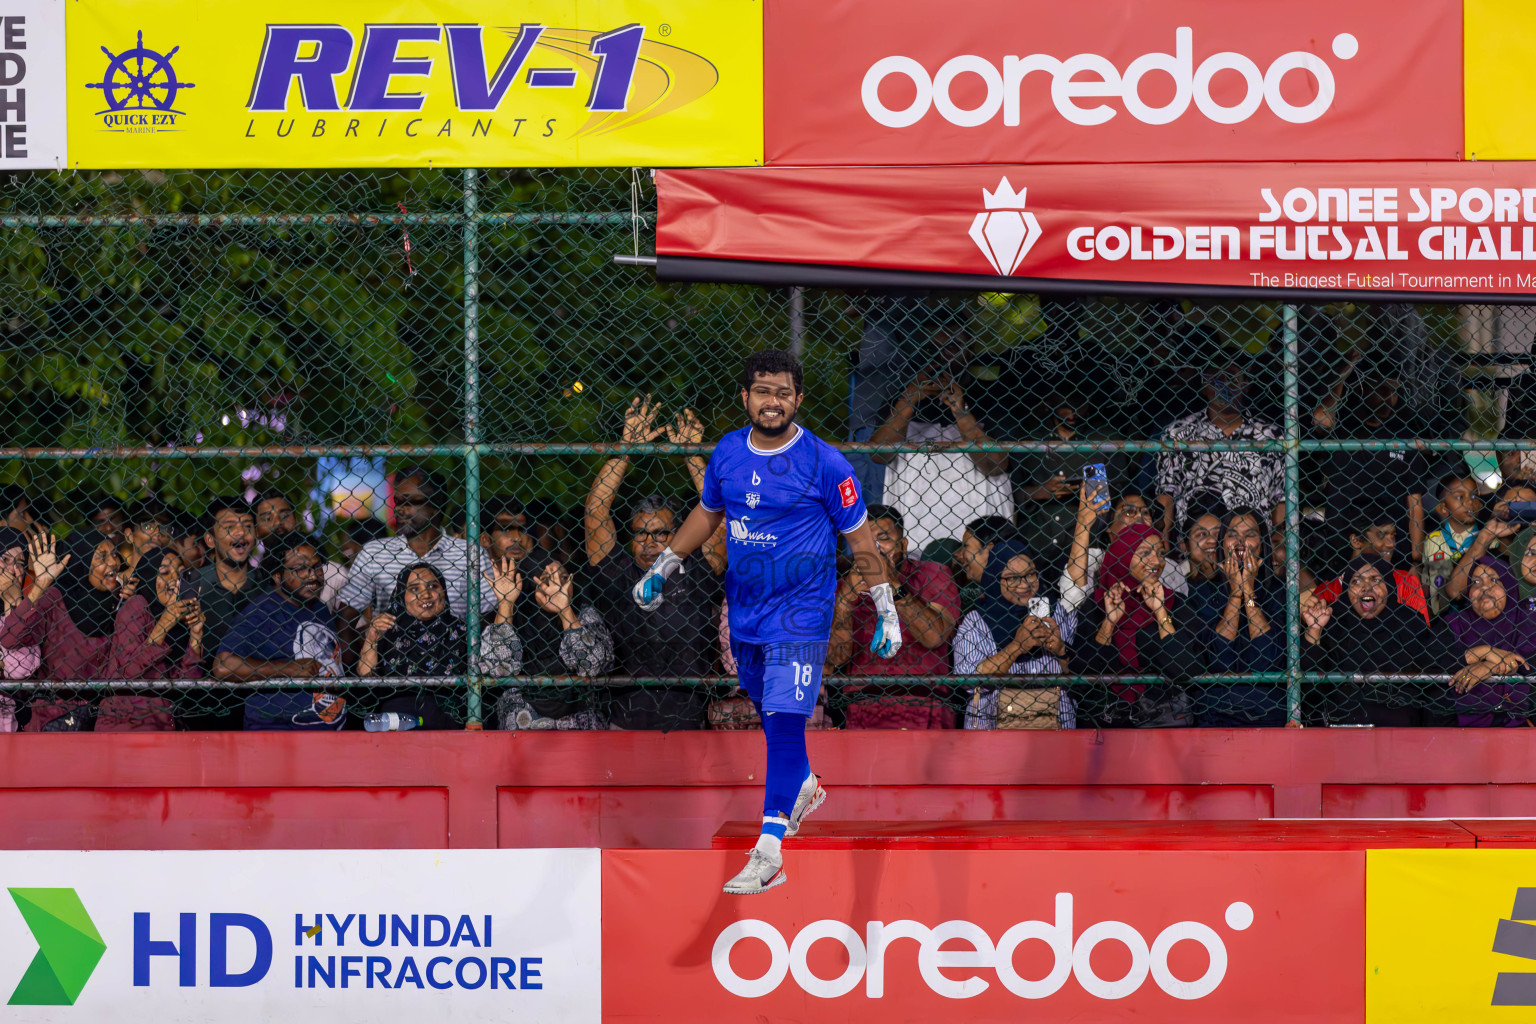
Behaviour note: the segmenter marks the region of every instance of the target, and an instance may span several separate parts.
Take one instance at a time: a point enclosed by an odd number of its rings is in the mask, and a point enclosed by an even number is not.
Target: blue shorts
[[[736,662],[740,686],[764,712],[792,713],[808,717],[813,714],[822,681],[823,667],[829,646],[825,643],[805,642],[781,642],[762,644],[739,642],[733,639],[731,643],[732,655]]]

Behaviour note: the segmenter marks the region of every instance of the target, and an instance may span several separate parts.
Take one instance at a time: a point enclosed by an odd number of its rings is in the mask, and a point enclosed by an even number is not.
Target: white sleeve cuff
[[[867,522],[868,514],[866,509],[864,514],[856,524],[848,528],[840,530],[840,534],[847,535],[857,530]]]

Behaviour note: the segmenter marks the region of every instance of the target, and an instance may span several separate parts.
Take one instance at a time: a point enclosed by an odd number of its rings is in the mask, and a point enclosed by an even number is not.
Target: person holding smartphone
[[[961,675],[1019,675],[1058,674],[1067,671],[1069,647],[1074,638],[1078,613],[1041,594],[1042,574],[1022,541],[1010,540],[997,542],[983,572],[981,598],[961,622],[954,641],[954,671]],[[970,729],[998,728],[999,689],[978,686],[967,705],[964,727]],[[1075,721],[1070,698],[1064,698],[1058,710],[1058,724],[1063,728],[1074,728]]]
[[[1041,571],[1060,570],[1065,564],[1075,529],[1075,502],[1087,467],[1101,465],[1111,496],[1132,480],[1131,461],[1125,453],[1060,449],[1047,453],[1016,453],[1020,532],[1037,558],[1046,563]],[[1039,408],[1045,429],[1039,432],[1038,439],[1052,442],[1073,443],[1108,439],[1109,435],[1099,428],[1093,398],[1085,387],[1063,382],[1051,388]]]
[[[202,675],[200,664],[204,654],[205,617],[199,600],[200,578],[196,572],[185,570],[180,556],[169,548],[153,548],[140,559],[130,582],[123,587],[125,601],[113,647],[111,675],[125,679],[196,679]]]

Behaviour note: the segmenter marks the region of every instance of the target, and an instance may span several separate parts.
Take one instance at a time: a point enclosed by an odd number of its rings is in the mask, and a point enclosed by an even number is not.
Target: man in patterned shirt
[[[1283,462],[1281,452],[1226,451],[1172,451],[1160,453],[1157,460],[1158,502],[1163,506],[1163,531],[1166,535],[1173,522],[1184,522],[1190,497],[1203,491],[1219,497],[1227,508],[1272,509],[1277,517],[1283,515]],[[1275,425],[1247,417],[1244,411],[1247,377],[1242,363],[1232,358],[1203,374],[1204,409],[1173,422],[1164,432],[1163,440],[1179,442],[1258,442],[1279,440],[1280,432]]]

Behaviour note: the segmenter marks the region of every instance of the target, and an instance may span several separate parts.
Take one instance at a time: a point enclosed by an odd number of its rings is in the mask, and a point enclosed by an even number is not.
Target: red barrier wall
[[[762,757],[761,733],[348,733],[325,735],[217,733],[0,735],[0,848],[300,848],[581,846],[705,848],[721,822],[760,814]],[[1525,730],[1276,730],[1071,731],[1067,732],[827,732],[810,734],[811,760],[833,791],[823,816],[844,820],[1196,820],[1283,817],[1536,817],[1536,758]]]

